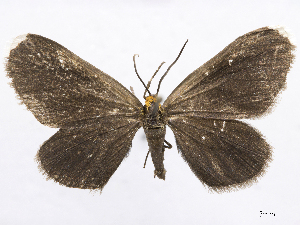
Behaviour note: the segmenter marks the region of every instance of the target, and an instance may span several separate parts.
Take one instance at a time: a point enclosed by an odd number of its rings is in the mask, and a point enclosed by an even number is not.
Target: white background
[[[274,148],[273,160],[266,175],[250,188],[231,193],[218,194],[209,192],[194,175],[178,153],[172,132],[168,129],[166,139],[175,147],[165,153],[166,180],[153,179],[153,165],[150,159],[144,170],[143,165],[148,148],[142,129],[136,134],[130,154],[111,178],[101,194],[84,190],[67,188],[51,181],[47,181],[38,170],[34,157],[40,145],[57,131],[41,125],[24,106],[19,105],[13,89],[9,87],[3,65],[0,72],[0,224],[50,224],[108,224],[153,224],[157,225],[180,224],[300,224],[300,196],[299,192],[300,156],[299,88],[300,84],[299,68],[300,56],[296,53],[296,60],[288,76],[286,90],[282,93],[280,102],[270,115],[260,120],[249,122],[263,133]],[[211,0],[207,1],[136,0],[124,1],[0,1],[0,43],[1,59],[4,59],[5,47],[15,37],[29,32],[42,35],[54,40],[116,79],[129,89],[130,85],[142,102],[143,87],[134,73],[132,58],[133,54],[139,54],[137,61],[138,71],[146,83],[162,61],[166,62],[158,76],[161,76],[169,64],[174,60],[185,41],[189,41],[181,57],[165,79],[161,88],[161,93],[165,99],[177,85],[190,73],[212,57],[239,36],[258,28],[269,25],[283,25],[289,28],[296,38],[300,38],[300,1],[293,0],[266,1],[262,0],[236,1],[232,0],[222,1]],[[158,78],[153,82],[152,91],[156,90]],[[261,216],[260,211],[269,214]]]

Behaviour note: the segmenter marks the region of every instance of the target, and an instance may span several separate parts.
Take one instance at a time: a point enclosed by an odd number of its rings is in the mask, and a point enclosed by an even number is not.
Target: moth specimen
[[[237,119],[258,118],[266,114],[275,103],[277,94],[286,86],[286,76],[294,59],[293,51],[295,47],[291,42],[284,29],[280,27],[263,27],[239,37],[214,57],[193,72],[182,81],[161,105],[157,97],[159,86],[156,94],[152,94],[144,83],[145,88],[149,95],[144,106],[133,94],[113,78],[93,66],[54,41],[38,35],[30,34],[18,37],[11,48],[6,64],[7,74],[20,100],[33,114],[39,122],[50,127],[61,128],[40,147],[36,157],[40,168],[47,177],[67,187],[87,189],[102,189],[116,170],[122,161],[129,153],[134,135],[140,127],[144,128],[155,170],[154,175],[164,180],[166,171],[163,164],[165,148],[171,148],[170,144],[165,140],[166,126],[170,127],[175,136],[177,147],[183,158],[200,181],[214,190],[219,191],[229,190],[249,185],[262,175],[271,156],[271,147],[257,130]],[[178,57],[162,77],[159,84],[176,61]]]

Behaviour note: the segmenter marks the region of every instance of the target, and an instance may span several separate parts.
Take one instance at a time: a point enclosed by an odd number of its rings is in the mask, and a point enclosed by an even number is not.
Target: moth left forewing
[[[69,123],[76,121],[108,115],[134,116],[140,112],[142,105],[138,99],[128,90],[116,80],[82,59],[61,45],[47,38],[38,35],[28,34],[17,39],[16,45],[14,44],[7,59],[6,66],[7,75],[11,78],[11,84],[14,88],[21,102],[31,111],[38,121],[45,125],[52,127],[67,127]]]
[[[233,120],[228,120],[208,119],[192,117],[177,117],[175,116],[168,119],[168,124],[172,130],[175,136],[177,146],[182,156],[196,176],[205,184],[212,189],[220,192],[248,186],[257,180],[264,173],[269,161],[271,160],[271,148],[259,132],[245,123]]]
[[[283,29],[265,27],[246,34],[238,38],[214,57],[192,73],[180,84],[176,88],[166,100],[163,106],[169,115],[181,115],[198,116],[207,118],[226,119],[234,119],[255,118],[264,115],[276,101],[276,97],[281,90],[283,90],[286,84],[286,77],[294,58],[293,51],[295,48],[286,34]]]

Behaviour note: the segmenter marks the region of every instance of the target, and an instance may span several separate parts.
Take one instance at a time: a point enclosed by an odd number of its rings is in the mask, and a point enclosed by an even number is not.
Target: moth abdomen
[[[154,177],[156,176],[159,178],[164,180],[166,171],[164,167],[163,160],[164,162],[164,142],[166,131],[166,127],[161,127],[163,128],[153,129],[144,129],[146,136],[151,156],[155,169],[154,173]]]

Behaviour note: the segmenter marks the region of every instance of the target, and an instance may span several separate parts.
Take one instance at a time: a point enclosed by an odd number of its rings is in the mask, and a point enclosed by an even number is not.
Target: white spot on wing
[[[28,34],[23,34],[25,35],[21,35],[17,37],[16,37],[11,45],[10,50],[11,50],[17,47],[19,43],[20,43],[26,39],[27,35]]]
[[[234,60],[230,60],[228,61],[230,66],[231,66],[231,64],[233,61]]]
[[[133,95],[135,95],[134,90],[132,86],[130,86],[130,90]]]
[[[225,127],[225,123],[227,122],[223,121],[223,124],[221,130],[223,132]]]
[[[118,113],[119,111],[120,110],[116,108],[109,112],[111,115],[114,115]]]
[[[217,173],[220,173],[222,175],[225,173],[223,171],[215,160],[212,160],[212,164]]]
[[[4,55],[6,59],[9,55],[11,50],[17,47],[19,43],[20,43],[25,40],[28,34],[23,34],[25,35],[21,35],[17,37],[11,42],[10,41],[9,45],[6,46],[5,51],[5,55]]]
[[[276,26],[268,26],[268,28],[275,30],[277,30],[283,37],[287,37],[290,40],[291,44],[295,44],[295,39],[294,34],[293,36],[290,32],[289,33],[285,27],[278,25],[274,25]]]

